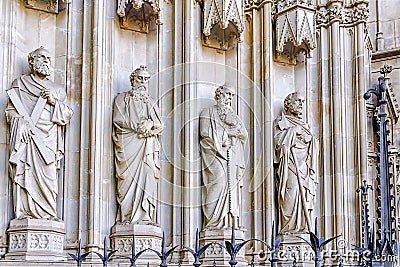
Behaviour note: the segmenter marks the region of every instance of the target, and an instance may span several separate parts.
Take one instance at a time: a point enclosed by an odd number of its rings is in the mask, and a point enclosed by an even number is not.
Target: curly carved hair
[[[294,99],[302,99],[301,94],[297,92],[293,92],[295,93],[292,93],[286,96],[285,100],[284,101],[284,108],[285,112],[289,110],[290,105],[293,103]]]
[[[146,77],[150,77],[149,71],[147,67],[147,66],[142,65],[136,69],[131,73],[129,79],[130,77],[130,82],[132,86],[134,83],[135,78],[138,77],[139,73],[142,71],[144,71],[148,73],[148,76]]]
[[[36,49],[28,54],[28,63],[31,70],[32,72],[33,70],[33,62],[36,56],[42,53],[43,52],[47,52],[45,53],[49,54],[49,51],[42,46],[40,46],[40,47]]]
[[[215,90],[215,94],[214,99],[216,100],[220,99],[222,94],[226,92],[229,92],[233,94],[231,95],[235,95],[235,93],[234,89],[225,84],[220,86]]]

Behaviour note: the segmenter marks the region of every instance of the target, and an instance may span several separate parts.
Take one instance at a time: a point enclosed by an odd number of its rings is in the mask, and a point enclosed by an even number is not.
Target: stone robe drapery
[[[222,122],[217,112],[218,107],[215,106],[203,111],[200,116],[200,129],[201,141],[200,141],[202,160],[202,174],[203,182],[202,205],[204,214],[206,219],[205,224],[205,228],[214,228],[229,227],[233,226],[238,227],[240,212],[242,179],[245,167],[244,151],[245,147],[245,141],[247,137],[247,132],[242,122],[238,116],[234,114],[238,123],[235,127],[230,128]],[[230,135],[230,133],[236,133],[241,131],[242,139]],[[228,165],[228,152],[230,161]]]
[[[160,149],[159,136],[163,130],[163,126],[158,109],[153,100],[149,97],[137,99],[128,92],[119,95],[115,98],[113,121],[114,126],[113,137],[115,148],[115,163],[117,183],[117,198],[119,205],[117,217],[117,222],[126,223],[136,223],[142,221],[148,221],[155,222],[156,209],[157,205],[157,188],[160,168],[159,163],[159,153]],[[140,137],[138,131],[139,125],[144,121],[151,124],[153,135],[146,137]]]
[[[57,171],[64,153],[64,131],[63,126],[67,124],[73,115],[73,111],[65,104],[66,97],[65,90],[61,87],[48,80],[42,81],[32,75],[24,75],[14,81],[11,88],[18,97],[22,104],[27,114],[31,114],[38,102],[41,91],[45,88],[49,90],[56,100],[54,106],[46,103],[41,113],[35,126],[30,125],[28,126],[26,121],[17,110],[10,99],[6,109],[6,117],[10,127],[10,147],[11,151],[9,162],[10,176],[13,182],[13,195],[15,216],[17,219],[26,218],[56,218],[56,199],[58,192],[58,175]],[[35,142],[31,139],[28,143],[22,142],[22,136],[23,130],[27,127],[35,127],[36,135],[51,152],[50,154],[53,159],[51,163],[47,164],[44,159]]]
[[[308,125],[300,119],[283,114],[275,121],[275,163],[279,165],[277,170],[278,180],[278,196],[280,233],[304,233],[313,230],[308,227],[307,219],[310,223],[311,212],[314,208],[317,179],[315,176],[318,159],[318,141],[311,133]]]

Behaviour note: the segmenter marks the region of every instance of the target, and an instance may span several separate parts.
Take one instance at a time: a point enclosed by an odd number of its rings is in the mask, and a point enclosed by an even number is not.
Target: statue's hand
[[[49,89],[43,89],[41,93],[41,97],[45,98],[49,104],[54,106],[55,104],[55,99],[53,95],[51,94]]]
[[[25,122],[25,125],[23,127],[21,136],[21,140],[25,143],[31,142],[30,141],[32,137],[33,134],[34,136],[34,133],[29,126],[28,122]]]

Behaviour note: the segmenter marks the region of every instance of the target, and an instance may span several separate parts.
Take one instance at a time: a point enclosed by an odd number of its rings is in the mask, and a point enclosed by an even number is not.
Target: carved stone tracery
[[[304,52],[308,56],[310,55],[310,51],[316,47],[316,40],[315,33],[316,29],[314,17],[315,13],[315,7],[311,0],[298,0],[294,1],[282,0],[277,0],[275,3],[275,13],[274,17],[276,24],[276,45],[277,57],[283,54],[287,56],[292,63],[299,52]]]

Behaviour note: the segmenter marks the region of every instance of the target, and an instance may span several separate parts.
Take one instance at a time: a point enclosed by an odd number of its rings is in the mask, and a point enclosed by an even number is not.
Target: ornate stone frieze
[[[316,46],[316,40],[315,33],[316,29],[314,17],[315,13],[315,7],[310,0],[298,0],[294,1],[278,0],[275,3],[276,37],[276,49],[278,57],[282,54],[286,55],[290,61],[293,61],[297,54],[302,51],[309,55],[311,50],[313,50]]]
[[[135,238],[135,247],[136,253],[146,249],[153,249],[157,251],[161,250],[161,240],[156,239],[148,237],[149,238]],[[115,249],[120,253],[131,253],[132,247],[132,240],[134,240],[130,237],[126,238],[120,238],[115,241]]]
[[[230,257],[226,250],[221,244],[225,244],[225,241],[230,241],[232,236],[232,228],[221,228],[219,229],[205,229],[200,232],[200,246],[204,246],[206,244],[211,244],[202,256],[202,262],[204,266],[212,266],[215,261],[216,266],[228,266],[229,264]],[[235,229],[234,231],[236,243],[244,242],[245,239],[244,236],[246,230],[243,228],[239,229]],[[238,266],[247,266],[248,264],[245,258],[244,248],[237,255]]]
[[[131,256],[132,245],[133,235],[135,238],[135,247],[136,253],[143,250],[148,249],[152,249],[157,251],[161,250],[162,235],[163,235],[162,231],[160,227],[154,224],[117,224],[112,228],[111,241],[111,247],[118,252],[115,253],[119,256]],[[148,263],[148,262],[152,265],[157,264],[159,259],[157,255],[150,251],[147,251],[138,259],[137,264],[144,265]]]
[[[40,219],[24,219],[22,220],[13,220],[10,222],[10,226],[8,230],[9,236],[9,243],[8,252],[6,255],[6,259],[17,260],[34,260],[38,261],[49,260],[62,260],[66,257],[63,252],[64,228],[64,224],[62,222]],[[42,257],[46,254],[46,258]]]
[[[341,25],[348,26],[354,25],[354,24],[366,22],[369,16],[369,10],[367,5],[361,5],[346,7],[335,5],[328,8],[322,7],[317,11],[316,16],[316,20],[318,27],[326,26],[336,21],[339,21]]]
[[[56,14],[58,13],[66,7],[66,4],[71,2],[71,0],[24,0],[25,7],[42,11]]]
[[[243,0],[197,0],[202,4],[203,10],[203,32],[205,45],[215,48],[224,50],[228,50],[234,47],[236,43],[242,41],[242,34],[244,30],[244,20],[243,16],[244,12]]]
[[[161,13],[162,9],[159,0],[118,0],[117,13],[120,18],[120,24],[121,28],[140,32],[145,33],[155,30],[156,26],[162,24],[162,20]]]

